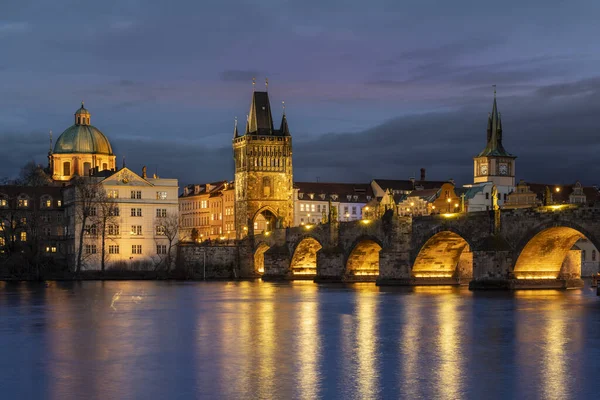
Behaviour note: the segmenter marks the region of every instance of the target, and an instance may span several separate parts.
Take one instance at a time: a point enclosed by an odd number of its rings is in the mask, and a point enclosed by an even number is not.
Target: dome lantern
[[[90,114],[88,110],[84,108],[84,103],[82,100],[81,105],[81,107],[76,111],[75,116],[75,125],[90,125]]]

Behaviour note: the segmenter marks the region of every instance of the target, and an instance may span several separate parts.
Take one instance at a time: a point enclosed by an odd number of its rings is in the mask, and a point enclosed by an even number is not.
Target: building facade
[[[324,223],[330,220],[343,222],[346,221],[355,221],[363,218],[362,211],[364,207],[373,197],[371,186],[366,184],[327,183],[317,182],[294,182],[294,226],[313,224]]]
[[[228,240],[236,238],[235,225],[235,191],[234,182],[222,181],[206,184],[195,184],[186,186],[182,194],[179,198],[180,222],[180,240],[199,242],[207,240]]]
[[[0,262],[9,260],[13,255],[25,262],[46,262],[63,263],[66,259],[65,225],[62,187],[54,186],[22,186],[9,185],[0,187]]]
[[[233,152],[235,167],[235,229],[239,238],[249,234],[258,234],[277,226],[286,227],[293,225],[293,178],[292,155],[292,140],[284,110],[280,129],[274,129],[268,92],[254,91],[244,135],[239,135],[236,121],[233,140]]]

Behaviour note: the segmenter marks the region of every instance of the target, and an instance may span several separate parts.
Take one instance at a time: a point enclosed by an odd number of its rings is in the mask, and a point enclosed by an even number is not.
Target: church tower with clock
[[[487,144],[483,151],[478,154],[474,159],[474,184],[491,182],[497,186],[510,187],[514,187],[515,183],[515,161],[516,157],[505,150],[502,143],[502,128],[501,115],[498,111],[496,97],[496,91],[494,87],[494,98],[492,112],[488,115],[487,134]]]

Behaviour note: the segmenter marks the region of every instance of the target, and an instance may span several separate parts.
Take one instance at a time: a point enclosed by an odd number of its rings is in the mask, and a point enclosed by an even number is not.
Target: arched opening
[[[551,227],[543,230],[530,239],[521,251],[518,257],[513,271],[516,279],[564,279],[579,278],[581,275],[581,251],[578,247],[574,246],[580,239],[586,239],[582,233],[575,229],[568,227]]]
[[[256,214],[253,222],[254,226],[254,234],[260,234],[272,231],[275,227],[276,221],[276,217],[274,213],[267,209],[266,209]]]
[[[366,239],[357,244],[349,255],[346,265],[346,270],[348,275],[361,276],[379,276],[379,253],[382,248],[379,244],[372,240]]]
[[[296,247],[291,262],[290,269],[293,275],[316,275],[317,261],[317,253],[322,247],[320,243],[315,239],[311,237],[307,237],[300,241]]]
[[[63,175],[66,176],[70,176],[71,174],[71,163],[69,162],[64,162],[63,165]]]
[[[254,256],[254,269],[256,273],[263,274],[265,269],[264,266],[264,253],[270,248],[267,244],[263,243],[262,242],[256,250]]]
[[[443,231],[436,234],[425,243],[420,250],[414,262],[412,269],[412,276],[416,278],[472,278],[473,272],[473,255],[466,240],[456,233],[449,231]]]

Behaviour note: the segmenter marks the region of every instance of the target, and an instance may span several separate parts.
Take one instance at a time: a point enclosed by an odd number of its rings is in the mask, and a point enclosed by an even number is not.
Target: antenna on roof
[[[268,78],[265,78],[265,83],[266,91],[268,91]]]
[[[252,78],[253,92],[255,91],[256,78],[254,77]]]

